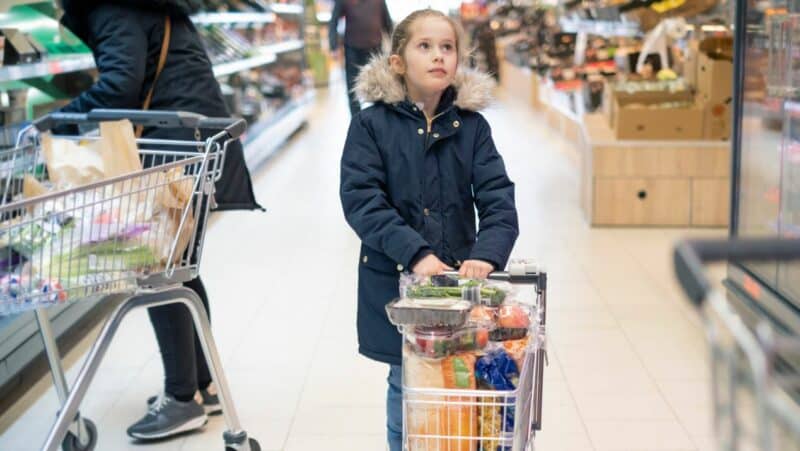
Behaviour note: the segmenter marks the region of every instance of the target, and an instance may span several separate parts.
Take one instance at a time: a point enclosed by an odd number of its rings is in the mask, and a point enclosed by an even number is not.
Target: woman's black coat
[[[63,0],[65,13],[61,22],[80,38],[92,49],[99,74],[97,82],[61,110],[67,112],[85,112],[99,108],[140,109],[153,82],[164,36],[166,14],[171,17],[172,26],[169,50],[165,65],[155,87],[150,110],[181,110],[213,117],[229,117],[219,85],[212,72],[212,66],[197,32],[188,15],[197,9],[192,0]],[[254,199],[251,178],[245,162],[241,143],[237,140],[229,145],[222,177],[216,186],[215,196],[220,210],[261,208]],[[144,136],[149,138],[194,140],[194,131],[186,129],[146,129]],[[211,133],[206,131],[204,137]]]

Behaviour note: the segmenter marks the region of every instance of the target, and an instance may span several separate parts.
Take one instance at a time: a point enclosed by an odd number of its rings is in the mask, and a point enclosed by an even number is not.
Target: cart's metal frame
[[[194,128],[196,141],[158,140],[136,140],[140,144],[190,148],[189,152],[201,155],[201,164],[192,196],[180,219],[177,235],[172,239],[169,257],[164,271],[150,275],[142,275],[137,282],[138,288],[128,292],[103,293],[108,297],[123,297],[121,302],[106,321],[79,373],[71,390],[67,384],[58,348],[45,307],[36,307],[35,313],[42,337],[55,388],[62,407],[42,449],[49,451],[56,451],[63,443],[66,451],[70,433],[73,437],[68,449],[89,451],[96,445],[96,430],[90,421],[80,416],[78,409],[121,323],[132,310],[179,303],[184,304],[190,311],[197,334],[212,377],[216,384],[227,428],[224,438],[226,449],[252,451],[260,449],[259,443],[249,437],[242,428],[232,400],[229,386],[223,370],[206,311],[198,294],[180,284],[196,277],[199,271],[208,214],[213,205],[214,183],[221,175],[228,143],[239,138],[246,128],[245,121],[228,118],[211,118],[182,112],[123,110],[95,110],[87,114],[55,113],[38,120],[32,128],[21,131],[16,147],[24,146],[34,128],[42,133],[64,124],[92,124],[103,121],[126,119],[147,127]],[[180,232],[188,226],[187,217],[192,208],[199,219],[194,223],[189,246],[191,250],[180,264],[175,264],[174,258]],[[204,141],[200,140],[200,129],[222,130]],[[5,195],[10,187],[6,182]],[[87,187],[73,189],[77,192]]]
[[[488,279],[508,282],[518,285],[532,285],[535,293],[534,318],[531,327],[531,343],[526,351],[517,389],[508,391],[468,390],[420,388],[408,387],[403,381],[403,446],[407,451],[438,451],[440,444],[444,442],[451,449],[462,449],[464,443],[479,444],[491,442],[504,450],[517,451],[533,451],[535,433],[542,428],[543,373],[547,361],[546,338],[547,288],[547,273],[536,269],[529,261],[512,261],[507,272],[493,272]],[[452,420],[448,408],[469,408],[474,415],[475,410],[484,408],[499,409],[501,418],[505,418],[509,410],[514,410],[514,431],[501,431],[502,437],[483,437],[466,434],[457,436],[434,434],[411,434],[408,428],[409,411],[413,408],[424,411],[427,406],[446,408],[444,418],[437,416],[437,420],[446,424]],[[470,424],[474,424],[475,418],[470,416]],[[458,273],[447,272],[454,277]],[[463,412],[455,414],[462,416]]]
[[[675,257],[676,273],[688,297],[701,311],[709,345],[712,382],[713,421],[717,448],[721,451],[738,451],[744,449],[757,449],[764,451],[800,449],[800,371],[788,361],[800,362],[800,337],[785,335],[779,332],[765,319],[752,328],[745,323],[721,290],[713,288],[703,272],[703,262],[731,260],[742,261],[800,260],[800,240],[762,239],[702,240],[683,242],[676,247]]]

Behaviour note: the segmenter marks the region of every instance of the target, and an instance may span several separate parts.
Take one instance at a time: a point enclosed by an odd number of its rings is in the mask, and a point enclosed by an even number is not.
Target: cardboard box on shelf
[[[704,129],[704,138],[710,140],[728,140],[732,132],[732,102],[726,102],[724,103],[706,104],[705,108]]]
[[[613,128],[617,139],[642,140],[697,140],[703,138],[704,130],[704,105],[695,103],[692,94],[688,92],[672,93],[661,96],[650,93],[646,96],[615,96]],[[652,107],[665,102],[688,102],[685,106],[672,108]]]
[[[698,53],[697,80],[696,88],[698,95],[698,99],[703,102],[714,104],[726,103],[733,97],[733,65],[731,61],[720,59],[713,59],[708,54],[702,53]]]
[[[693,100],[692,94],[688,91],[641,91],[631,92],[614,90],[613,86],[607,87],[607,94],[604,98],[604,111],[608,116],[609,124],[613,130],[616,125],[616,117],[618,109],[618,104],[621,106],[635,104],[639,103],[644,104],[651,104],[669,102],[689,102]]]
[[[699,43],[695,40],[691,40],[687,47],[683,62],[683,76],[690,86],[696,88],[697,86],[698,60],[700,52],[699,51]]]

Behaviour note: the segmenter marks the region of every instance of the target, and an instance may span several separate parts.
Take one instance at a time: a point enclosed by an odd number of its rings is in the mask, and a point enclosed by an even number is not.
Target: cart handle
[[[149,127],[206,129],[225,130],[231,139],[238,139],[246,130],[247,124],[243,119],[231,118],[209,118],[199,114],[181,111],[141,110],[109,109],[95,109],[87,113],[71,113],[57,112],[46,115],[34,122],[34,126],[41,132],[49,131],[58,125],[71,124],[80,124],[127,119],[135,124]]]
[[[541,272],[534,271],[528,268],[522,268],[518,271],[512,267],[510,271],[496,271],[489,274],[487,280],[504,281],[516,284],[537,284],[544,282],[544,278],[540,276]],[[456,277],[460,276],[458,271],[446,271],[442,273],[444,276]]]
[[[707,239],[687,240],[679,242],[674,249],[674,263],[676,275],[687,297],[698,307],[702,305],[711,289],[711,285],[707,277],[703,264],[712,262],[745,260],[750,261],[779,261],[800,260],[800,239],[772,238],[736,238],[731,240],[719,239]]]

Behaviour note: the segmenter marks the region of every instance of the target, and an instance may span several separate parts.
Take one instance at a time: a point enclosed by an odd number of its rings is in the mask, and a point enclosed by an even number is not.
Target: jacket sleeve
[[[518,217],[515,202],[514,184],[507,175],[504,163],[494,144],[489,125],[482,116],[478,126],[472,169],[472,184],[479,221],[479,228],[477,240],[470,254],[470,258],[486,261],[494,265],[496,270],[501,270],[505,267],[519,233]]]
[[[338,47],[339,43],[338,26],[339,21],[343,14],[343,9],[342,0],[335,0],[334,6],[332,12],[331,18],[328,25],[329,31],[329,48],[331,52],[336,51]]]
[[[393,28],[393,23],[385,0],[383,0],[382,11],[383,11],[382,18],[382,26],[383,30],[387,35],[391,36]]]
[[[387,176],[383,161],[371,130],[364,124],[361,115],[356,115],[351,122],[342,157],[341,164],[340,195],[345,217],[347,221],[365,245],[384,254],[409,269],[413,260],[430,247],[421,235],[410,226],[406,222],[392,205],[386,192]]]
[[[141,108],[140,96],[145,77],[147,38],[144,30],[129,9],[114,5],[99,5],[89,13],[88,19],[90,38],[93,43],[95,61],[100,76],[95,84],[60,110],[66,112],[87,112],[96,108]]]

